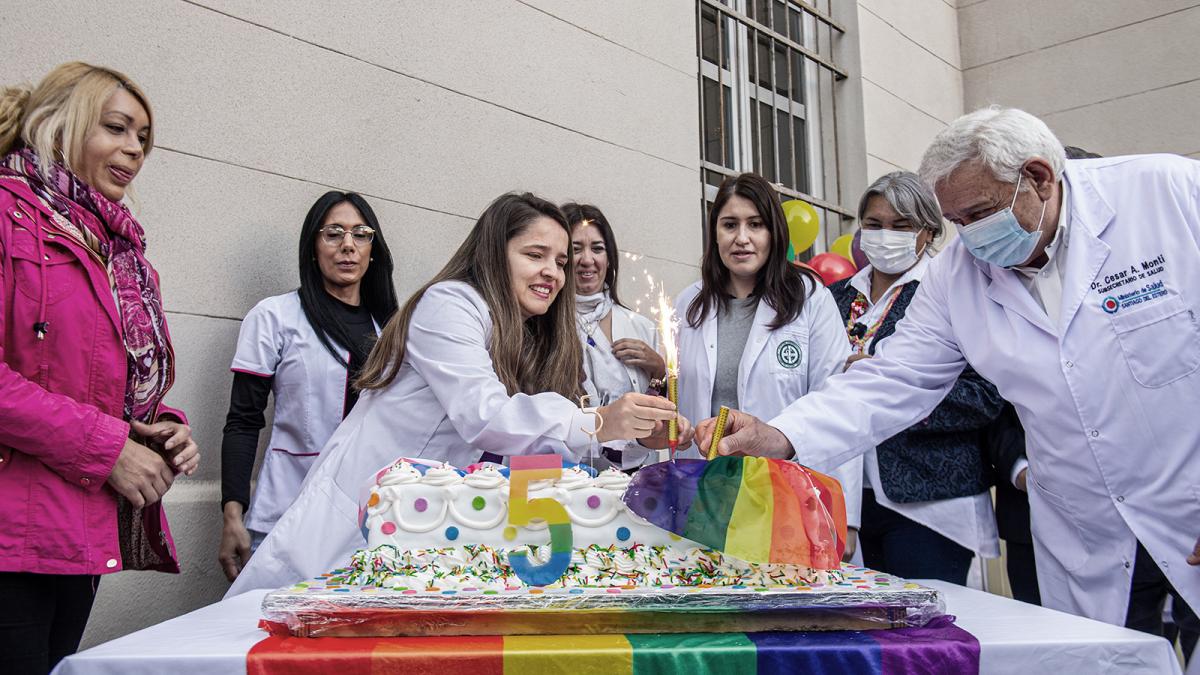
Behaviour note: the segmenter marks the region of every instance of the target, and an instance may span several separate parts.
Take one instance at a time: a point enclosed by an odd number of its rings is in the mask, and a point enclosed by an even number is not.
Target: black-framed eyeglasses
[[[319,230],[320,240],[325,244],[332,247],[341,246],[347,233],[351,234],[354,245],[358,247],[366,246],[372,242],[375,232],[373,228],[363,225],[357,226],[349,230],[337,225],[330,225]]]

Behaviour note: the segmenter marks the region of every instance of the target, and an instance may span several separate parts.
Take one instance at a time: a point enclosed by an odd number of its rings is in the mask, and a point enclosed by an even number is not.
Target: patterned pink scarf
[[[38,157],[32,149],[25,148],[8,154],[0,165],[0,172],[24,178],[31,189],[46,205],[80,231],[85,243],[106,262],[121,320],[128,365],[124,417],[150,423],[160,401],[173,382],[173,358],[167,334],[161,296],[156,277],[144,254],[144,230],[124,205],[110,200],[55,161],[46,177],[38,168]]]

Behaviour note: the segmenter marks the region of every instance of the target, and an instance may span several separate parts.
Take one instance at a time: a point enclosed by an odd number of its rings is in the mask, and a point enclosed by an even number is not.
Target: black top
[[[235,371],[222,445],[221,462],[222,509],[228,501],[236,501],[242,504],[244,510],[249,507],[250,486],[260,433],[265,425],[265,412],[269,396],[273,388],[273,377],[265,377]],[[376,336],[371,315],[364,306],[353,306],[337,301],[336,305],[339,320],[347,326],[352,339],[369,346]],[[343,419],[357,403],[359,392],[351,386],[363,365],[350,356],[350,375],[346,378],[343,415]]]
[[[1004,402],[994,385],[967,366],[948,394],[927,418],[879,444],[877,454],[881,486],[888,499],[897,503],[928,501],[975,495],[988,489],[992,479],[985,459],[984,430],[1000,415]],[[867,348],[867,353],[873,356],[880,341],[892,335],[917,291],[920,282],[914,280],[906,283]],[[841,316],[848,320],[851,306],[858,293],[845,279],[830,286]]]
[[[988,428],[985,435],[989,458],[996,475],[996,507],[995,512],[999,536],[1007,541],[1032,544],[1028,495],[1012,485],[1011,476],[1013,468],[1019,460],[1026,457],[1026,441],[1023,428],[1013,406],[1006,403],[1001,414]]]

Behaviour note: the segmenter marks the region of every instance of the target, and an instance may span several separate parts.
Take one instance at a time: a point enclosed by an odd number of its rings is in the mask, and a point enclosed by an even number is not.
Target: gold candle
[[[730,410],[727,406],[721,406],[715,423],[711,439],[710,449],[707,454],[707,459],[711,461],[719,455],[717,449],[719,443],[723,437]]]
[[[678,354],[676,342],[676,333],[677,325],[671,304],[665,293],[660,289],[658,301],[658,316],[660,335],[665,358],[668,394],[668,398],[677,408],[678,404],[678,389],[677,385],[678,369]],[[678,445],[678,424],[677,416],[670,419],[668,423],[668,443],[670,454],[670,459],[674,461],[674,455]]]
[[[668,436],[669,446],[673,455],[678,444],[678,428],[677,417],[674,417],[668,421]],[[678,404],[677,376],[673,374],[668,376],[668,397],[671,402],[677,406]]]

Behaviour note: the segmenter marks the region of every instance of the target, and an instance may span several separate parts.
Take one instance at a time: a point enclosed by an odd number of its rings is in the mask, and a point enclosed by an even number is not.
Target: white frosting
[[[422,478],[422,482],[428,485],[446,486],[461,483],[463,482],[463,478],[456,469],[445,463],[443,463],[440,467],[430,467]]]
[[[411,464],[407,461],[401,460],[381,476],[377,483],[379,487],[383,487],[413,483],[420,481],[422,477],[418,470]]]
[[[410,462],[399,461],[379,478],[371,494],[379,497],[375,504],[367,508],[368,549],[387,544],[406,550],[436,549],[465,544],[511,547],[522,545],[544,545],[549,542],[548,523],[539,519],[516,529],[516,536],[510,539],[503,537],[508,522],[509,480],[494,466],[485,466],[463,477],[449,464],[428,468],[422,476]],[[529,486],[529,499],[553,499],[563,505],[571,522],[575,547],[643,544],[649,546],[683,546],[680,539],[652,525],[629,511],[622,499],[631,477],[613,468],[594,478],[583,468],[573,467],[564,470],[561,479],[532,481]]]
[[[567,491],[576,490],[593,485],[593,480],[590,475],[579,467],[573,467],[563,471],[563,476],[554,484],[561,490]]]
[[[603,472],[599,474],[595,480],[595,485],[598,487],[615,491],[623,494],[631,481],[631,476],[615,469],[616,468],[610,467]]]
[[[467,475],[464,479],[465,485],[476,488],[481,490],[485,490],[507,486],[508,481],[495,466],[487,466]]]

